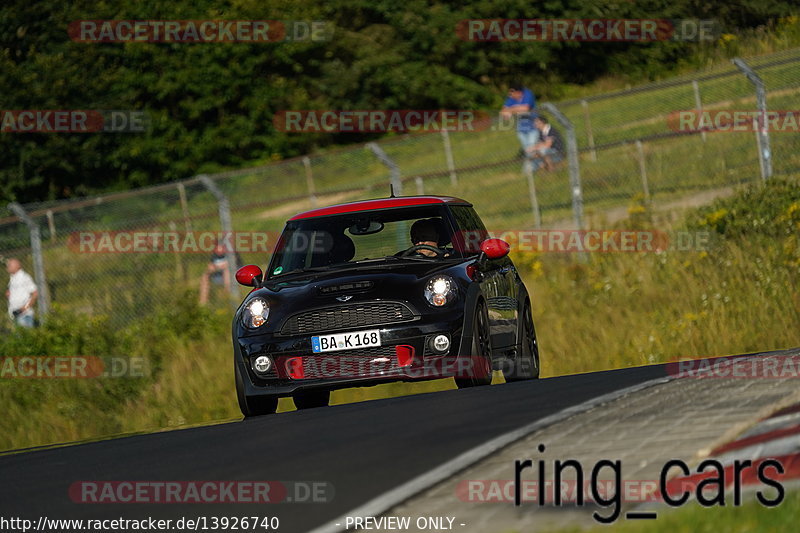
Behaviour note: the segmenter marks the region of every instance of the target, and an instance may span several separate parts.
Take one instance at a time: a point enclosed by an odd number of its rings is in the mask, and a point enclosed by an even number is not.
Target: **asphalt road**
[[[47,518],[110,518],[259,516],[279,516],[281,532],[304,532],[318,526],[496,436],[595,397],[667,374],[662,365],[649,366],[552,378],[528,382],[425,394],[288,413],[219,425],[136,436],[4,456],[0,457],[0,517]],[[151,481],[240,480],[323,481],[333,486],[333,499],[328,503],[232,504],[75,504],[67,494],[71,483],[94,480],[144,480]]]

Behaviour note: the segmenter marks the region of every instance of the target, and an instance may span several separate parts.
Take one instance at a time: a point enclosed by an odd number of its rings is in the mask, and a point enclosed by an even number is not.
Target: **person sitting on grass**
[[[562,161],[564,157],[564,143],[561,134],[549,124],[548,120],[543,116],[539,115],[534,119],[534,123],[539,133],[540,141],[536,144],[526,149],[527,157],[531,159],[534,171],[542,167],[550,171],[554,170],[556,164]]]

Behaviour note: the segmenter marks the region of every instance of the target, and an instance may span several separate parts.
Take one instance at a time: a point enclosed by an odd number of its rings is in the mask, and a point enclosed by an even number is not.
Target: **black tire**
[[[308,390],[310,391],[297,392],[292,396],[296,407],[299,410],[322,407],[328,406],[330,399],[330,390]]]
[[[506,382],[510,382],[534,379],[539,378],[539,353],[537,340],[531,310],[530,301],[526,300],[521,317],[520,339],[517,347],[515,359],[504,366],[503,371]]]
[[[244,391],[244,382],[239,370],[238,366],[234,362],[237,398],[241,412],[246,418],[276,413],[278,405],[278,397],[274,396],[247,396]]]
[[[472,326],[472,343],[469,364],[466,369],[468,374],[463,377],[457,377],[464,373],[464,369],[460,368],[455,379],[458,388],[464,388],[487,385],[491,384],[492,378],[491,337],[487,309],[483,303],[479,303],[476,308]]]

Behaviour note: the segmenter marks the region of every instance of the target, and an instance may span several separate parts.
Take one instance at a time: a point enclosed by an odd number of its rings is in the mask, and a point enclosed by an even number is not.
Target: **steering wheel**
[[[441,258],[445,256],[446,252],[439,248],[432,246],[422,244],[424,245],[415,245],[400,253],[398,257],[406,257],[416,253],[420,250],[428,250],[435,253],[437,258]]]

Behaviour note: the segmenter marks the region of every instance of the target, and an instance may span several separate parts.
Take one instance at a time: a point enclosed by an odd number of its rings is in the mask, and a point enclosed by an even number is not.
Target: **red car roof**
[[[472,205],[463,199],[452,197],[428,196],[415,196],[411,197],[399,197],[359,201],[320,208],[297,214],[289,220],[294,220],[310,218],[347,213],[403,207],[436,204],[449,204]]]

